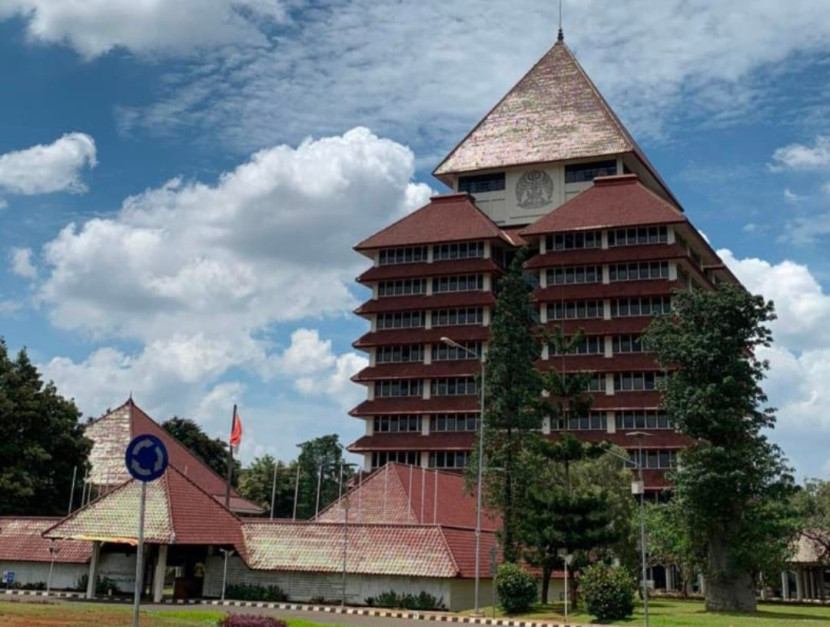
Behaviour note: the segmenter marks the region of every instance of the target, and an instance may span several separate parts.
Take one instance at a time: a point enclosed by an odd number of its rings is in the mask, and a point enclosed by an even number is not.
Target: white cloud
[[[191,334],[194,329],[212,336],[233,328],[246,335],[266,328],[272,323],[346,312],[357,303],[349,291],[356,273],[363,263],[350,247],[377,228],[429,199],[429,187],[410,183],[414,168],[412,152],[359,127],[341,136],[305,142],[297,148],[280,146],[261,151],[232,171],[222,174],[214,185],[177,179],[126,200],[116,218],[91,220],[83,225],[69,224],[43,250],[45,278],[38,295],[49,308],[53,323],[63,328],[82,329],[101,336],[125,337],[149,341],[168,338],[175,333]]]
[[[33,279],[37,277],[37,270],[32,261],[32,250],[29,248],[13,248],[10,255],[11,267],[11,271],[15,274],[24,278]]]
[[[493,105],[552,44],[553,29],[527,29],[528,18],[542,23],[555,23],[555,4],[538,0],[495,3],[484,0],[450,0],[440,3],[379,3],[372,0],[349,0],[295,15],[295,28],[273,39],[272,45],[219,59],[213,57],[166,82],[166,91],[155,106],[122,110],[122,124],[154,130],[191,126],[215,133],[234,146],[246,148],[303,136],[310,129],[329,134],[359,122],[396,137],[418,138],[417,153],[431,165]],[[763,102],[778,64],[794,53],[822,51],[830,38],[830,21],[814,19],[824,11],[824,0],[808,0],[788,4],[763,0],[732,10],[710,0],[633,0],[623,3],[585,0],[565,3],[566,39],[599,87],[639,133],[660,134],[667,119],[693,120],[709,124],[745,123],[749,116],[763,115]],[[480,67],[488,68],[486,81],[481,79]]]
[[[785,188],[783,193],[784,199],[787,203],[792,204],[797,204],[802,201],[806,199],[806,196],[800,195],[793,192],[789,188]]]
[[[18,313],[22,308],[22,304],[21,302],[7,299],[5,300],[0,300],[0,315],[7,316]]]
[[[822,170],[830,168],[830,136],[818,135],[815,139],[814,144],[810,146],[803,144],[795,143],[776,149],[773,154],[771,167],[775,170],[791,169],[796,170]]]
[[[93,58],[119,47],[138,53],[190,54],[196,50],[233,44],[242,45],[264,45],[267,39],[260,28],[262,20],[283,22],[287,18],[283,4],[277,0],[178,0],[171,2],[160,0],[85,0],[81,2],[56,2],[52,0],[0,0],[0,20],[18,16],[25,20],[28,38],[38,42],[69,45],[85,58]]]
[[[722,250],[718,253],[750,292],[760,294],[775,303],[778,319],[770,324],[775,341],[772,347],[758,349],[758,358],[769,360],[770,370],[764,386],[772,406],[777,407],[778,425],[774,439],[782,443],[787,454],[800,469],[808,467],[817,468],[824,462],[815,458],[819,451],[823,456],[830,441],[830,421],[830,390],[826,384],[830,379],[830,333],[825,322],[830,314],[830,298],[806,266],[789,261],[773,264],[760,259],[738,259],[728,250]],[[804,438],[809,436],[811,445],[806,447]]]
[[[0,155],[0,190],[12,193],[28,195],[49,193],[63,191],[74,193],[83,193],[87,189],[81,177],[84,168],[91,168],[96,166],[96,147],[93,138],[83,133],[67,133],[51,144],[45,145],[41,144],[29,148]]]

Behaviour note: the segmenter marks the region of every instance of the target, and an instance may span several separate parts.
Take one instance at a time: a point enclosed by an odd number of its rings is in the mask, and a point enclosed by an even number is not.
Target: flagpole
[[[225,501],[225,506],[228,510],[229,508],[233,462],[233,447],[230,441],[230,437],[229,436],[228,447],[228,458],[226,482]],[[231,432],[232,434],[237,411],[237,405],[234,404],[232,413]]]

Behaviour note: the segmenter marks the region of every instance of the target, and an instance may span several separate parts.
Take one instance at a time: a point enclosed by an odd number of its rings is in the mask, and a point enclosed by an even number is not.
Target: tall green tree
[[[541,353],[540,343],[535,334],[537,320],[532,301],[532,285],[522,269],[526,254],[520,253],[513,259],[508,272],[498,281],[498,296],[491,325],[485,367],[485,458],[488,470],[485,476],[485,485],[488,503],[500,511],[503,524],[501,539],[505,561],[514,562],[520,558],[520,525],[526,489],[534,470],[522,454],[532,440],[538,439],[542,421],[541,378],[534,365]]]
[[[301,519],[309,519],[314,517],[317,509],[318,482],[320,487],[319,511],[323,509],[338,498],[341,488],[340,478],[341,466],[343,470],[343,489],[353,473],[352,467],[345,465],[344,449],[336,433],[318,437],[303,443],[297,462],[300,466],[300,476],[298,496],[297,516]]]
[[[679,500],[675,498],[665,503],[650,503],[646,505],[647,555],[650,566],[673,565],[678,568],[680,589],[685,597],[689,594],[693,577],[697,569],[704,566],[705,557],[699,554],[692,543],[692,535]]]
[[[74,467],[78,469],[78,477],[83,476],[91,443],[83,435],[83,427],[79,421],[81,414],[73,401],[60,396],[52,382],[44,384],[39,373],[24,350],[20,350],[15,359],[10,358],[5,341],[0,338],[0,461],[0,515],[65,515],[68,507]]]
[[[755,356],[756,348],[769,346],[773,338],[767,324],[775,318],[772,304],[737,287],[725,286],[715,291],[687,291],[676,293],[673,314],[653,319],[644,337],[647,344],[664,367],[671,369],[663,394],[663,403],[679,431],[697,442],[683,452],[681,467],[674,473],[675,492],[696,550],[707,556],[706,610],[748,612],[756,609],[754,578],[772,562],[783,560],[794,531],[787,507],[794,485],[781,450],[769,442],[764,431],[775,427],[774,411],[766,406],[767,398],[761,387],[768,364]]]
[[[212,438],[206,434],[202,428],[193,420],[175,416],[162,423],[162,427],[215,472],[222,477],[227,477],[228,457],[228,443],[218,438]],[[234,458],[233,465],[232,486],[237,487],[239,481],[241,466],[240,461]]]
[[[293,514],[293,503],[296,473],[296,461],[288,465],[281,461],[277,461],[270,454],[254,459],[250,465],[242,469],[239,482],[238,491],[241,496],[259,505],[262,509],[265,515],[271,515],[275,518],[290,518]],[[272,494],[274,498],[274,511],[271,513]]]
[[[522,512],[521,537],[524,558],[542,571],[542,602],[547,602],[550,579],[553,570],[564,568],[563,554],[573,555],[575,559],[571,569],[594,561],[605,554],[615,553],[623,541],[630,537],[630,520],[633,514],[634,503],[630,496],[630,472],[607,452],[607,446],[579,442],[571,433],[563,433],[556,442],[541,442],[535,454],[537,472]]]

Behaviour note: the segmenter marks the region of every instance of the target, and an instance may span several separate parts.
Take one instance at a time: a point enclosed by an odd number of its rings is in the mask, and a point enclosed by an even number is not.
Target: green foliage
[[[552,570],[564,568],[561,553],[575,554],[575,565],[586,563],[603,552],[620,554],[624,552],[624,544],[631,541],[630,524],[635,504],[630,495],[630,473],[617,459],[605,453],[605,447],[579,442],[571,433],[563,433],[557,441],[540,443],[538,451],[537,473],[533,481],[522,517],[521,535],[526,562],[542,569],[542,599],[545,603]]]
[[[218,627],[288,627],[287,623],[281,620],[268,616],[249,614],[231,614],[224,617],[218,621]]]
[[[274,496],[274,508],[273,517],[278,518],[290,518],[293,513],[293,504],[296,470],[296,463],[287,465],[280,461],[276,461],[270,454],[254,459],[250,466],[244,468],[241,472],[238,487],[238,491],[241,496],[259,505],[267,516],[270,513],[275,466],[276,464],[276,490]]]
[[[266,586],[254,584],[229,584],[226,588],[226,597],[234,600],[251,601],[284,602],[288,600],[287,594],[277,585],[270,585]]]
[[[696,551],[691,539],[692,535],[678,499],[673,499],[666,503],[655,504],[651,503],[646,504],[647,553],[650,566],[672,564],[679,568],[681,590],[684,595],[688,594],[694,573],[698,567],[702,567],[705,562],[705,556]],[[639,533],[639,518],[635,517],[634,521]]]
[[[681,469],[674,473],[675,491],[695,554],[707,557],[707,608],[720,610],[753,611],[756,605],[751,581],[758,572],[775,568],[784,561],[796,528],[789,504],[794,485],[780,448],[770,443],[763,431],[774,427],[774,410],[764,407],[767,399],[761,387],[768,364],[755,358],[754,350],[771,344],[771,334],[766,324],[775,318],[772,304],[731,285],[714,292],[700,290],[676,293],[673,315],[654,318],[643,339],[664,367],[673,369],[665,386],[663,404],[679,431],[698,442],[683,452]]]
[[[77,468],[79,478],[84,475],[91,442],[83,436],[83,428],[79,421],[80,413],[72,400],[68,400],[59,395],[53,383],[43,383],[39,373],[23,349],[11,360],[4,340],[0,339],[0,474],[0,515],[65,515],[70,494],[73,468]]]
[[[587,611],[601,621],[621,620],[630,617],[634,612],[635,587],[634,578],[624,568],[609,566],[603,563],[597,563],[583,570],[579,579],[584,601]]]
[[[486,472],[485,487],[488,504],[500,511],[502,518],[501,541],[506,561],[516,561],[519,557],[518,528],[523,508],[524,487],[535,469],[523,463],[521,452],[527,448],[531,440],[538,439],[542,416],[541,379],[534,363],[541,353],[541,347],[534,334],[536,316],[532,301],[532,287],[523,271],[524,254],[520,253],[514,258],[508,273],[498,282],[498,296],[491,325],[485,368],[485,454],[488,468],[498,468],[498,472]],[[475,468],[478,462],[474,460],[470,467]]]
[[[108,577],[100,575],[96,577],[95,594],[101,596],[112,594],[114,595],[123,592],[119,589],[116,581]],[[82,592],[86,591],[88,583],[88,575],[85,574],[78,578],[75,589]]]
[[[798,518],[799,533],[810,541],[818,550],[818,560],[823,563],[830,563],[830,482],[817,479],[807,479],[803,487],[797,490],[793,497],[792,503],[796,510]]]
[[[162,427],[215,472],[222,477],[227,477],[228,459],[227,443],[219,438],[210,438],[197,423],[190,419],[174,417],[162,423]],[[238,459],[233,459],[233,466],[232,485],[236,488],[239,478],[241,465]]]
[[[340,493],[340,477],[341,467],[345,462],[343,454],[344,449],[335,433],[318,437],[303,443],[298,460],[300,467],[300,476],[298,500],[297,517],[301,519],[308,519],[315,516],[318,480],[322,469],[322,477],[320,493],[320,511],[337,499]],[[353,473],[350,467],[346,466],[343,469],[343,486],[347,483]]]
[[[538,599],[538,595],[536,579],[522,567],[514,563],[506,562],[499,567],[496,576],[496,589],[500,606],[504,612],[511,615],[527,612],[533,603]]]
[[[376,597],[370,597],[364,600],[368,606],[373,606],[423,611],[434,610],[442,610],[446,609],[441,596],[440,598],[423,591],[416,595],[410,594],[402,594],[398,593],[393,590],[381,593]]]

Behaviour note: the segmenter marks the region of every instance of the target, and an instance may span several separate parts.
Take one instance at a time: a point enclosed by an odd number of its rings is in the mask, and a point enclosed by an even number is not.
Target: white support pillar
[[[153,578],[153,603],[160,603],[163,597],[164,581],[167,563],[168,545],[159,545],[158,550],[158,558],[155,566],[155,570]]]
[[[796,599],[800,601],[804,599],[803,568],[799,566],[795,571],[796,589]]]
[[[783,599],[790,599],[789,571],[782,571],[781,576],[781,593]]]
[[[94,541],[93,544],[89,570],[86,594],[86,599],[90,600],[95,598],[95,589],[99,565],[101,542],[99,541]]]

